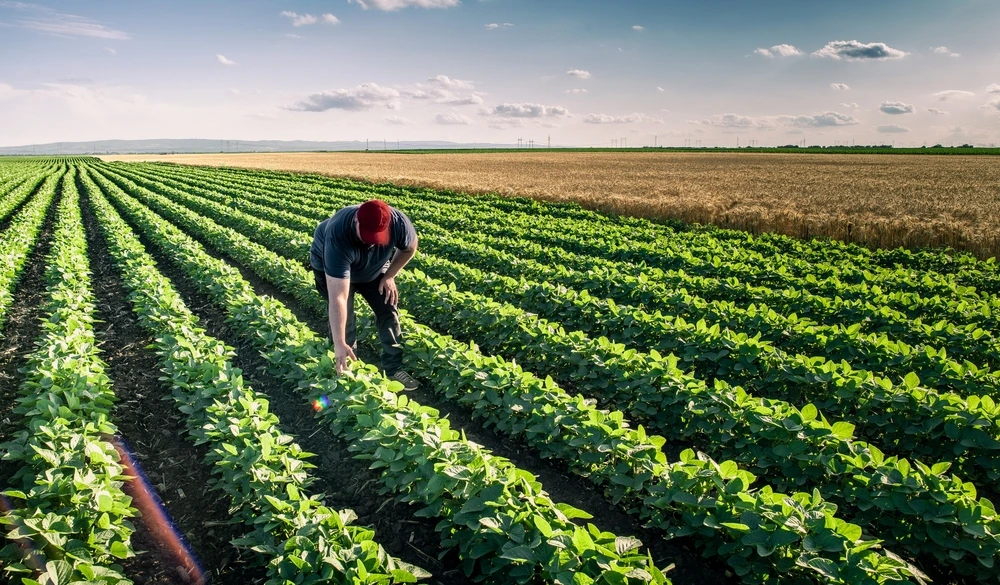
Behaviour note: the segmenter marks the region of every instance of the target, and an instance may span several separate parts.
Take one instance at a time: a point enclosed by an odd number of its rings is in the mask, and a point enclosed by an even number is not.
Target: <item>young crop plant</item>
[[[45,278],[48,295],[43,311],[46,315],[35,351],[29,356],[15,414],[23,416],[26,428],[2,447],[5,459],[21,463],[13,479],[15,487],[2,493],[16,503],[0,520],[11,543],[0,551],[5,576],[25,583],[76,583],[129,584],[116,561],[134,556],[130,541],[133,527],[129,519],[137,514],[122,487],[127,479],[117,451],[108,438],[118,432],[109,417],[115,397],[98,352],[93,327],[95,307],[90,285],[85,239],[74,181],[75,170],[61,178],[61,196]],[[22,560],[21,544],[29,554]]]
[[[101,195],[95,183],[87,175],[82,179],[108,244],[108,250],[120,272],[141,323],[154,337],[154,346],[178,408],[185,414],[190,440],[211,446],[206,462],[215,467],[220,479],[216,485],[231,498],[234,520],[241,520],[249,532],[234,544],[254,550],[267,560],[269,584],[304,583],[382,584],[416,582],[431,575],[390,556],[374,540],[374,531],[353,525],[354,512],[331,510],[307,491],[311,482],[309,453],[303,452],[290,436],[280,433],[277,416],[269,412],[267,398],[244,385],[240,372],[229,363],[232,350],[206,333],[127,225]]]

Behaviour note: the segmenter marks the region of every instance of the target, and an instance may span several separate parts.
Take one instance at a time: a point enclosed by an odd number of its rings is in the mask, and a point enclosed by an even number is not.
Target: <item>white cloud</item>
[[[220,54],[217,54],[216,56],[219,63],[226,66],[234,66],[238,63]]]
[[[768,48],[759,48],[754,51],[754,54],[758,54],[769,58],[780,57],[786,57],[799,56],[804,54],[800,49],[788,44],[781,44]]]
[[[116,40],[128,40],[133,37],[126,32],[111,28],[96,21],[88,18],[75,15],[59,13],[52,9],[38,4],[15,2],[0,2],[0,6],[33,13],[31,16],[8,23],[0,23],[0,25],[27,29],[56,36],[67,37],[86,37]]]
[[[879,42],[871,43],[862,43],[856,40],[849,41],[833,41],[811,54],[815,56],[839,60],[843,59],[852,61],[857,60],[882,60],[904,58],[908,53],[890,47],[884,43]]]
[[[242,95],[242,91],[240,89],[236,88],[231,88],[228,90],[230,94],[237,96]]]
[[[578,88],[573,88],[575,89],[571,89],[565,90],[565,93],[570,94],[583,94],[588,93],[588,89]]]
[[[428,87],[419,85],[401,90],[401,95],[414,100],[425,100],[440,104],[459,105],[478,105],[483,103],[481,93],[475,92],[468,94],[458,94],[442,87]],[[451,80],[443,75],[430,80],[441,86],[450,82],[452,87],[468,87],[470,83],[457,80]],[[437,78],[444,78],[448,82],[444,82]]]
[[[427,81],[432,84],[449,89],[472,89],[474,85],[473,82],[456,79],[443,75],[438,75],[427,79]]]
[[[461,0],[349,0],[350,3],[357,3],[364,9],[373,9],[384,11],[394,11],[410,7],[429,8],[448,8],[458,6]]]
[[[481,112],[482,115],[499,117],[504,118],[537,118],[560,117],[569,115],[569,111],[563,107],[557,106],[550,106],[534,103],[504,103],[487,110]]]
[[[996,99],[989,102],[981,108],[988,109],[995,109],[1000,111],[1000,99]]]
[[[932,47],[931,50],[936,54],[946,55],[950,57],[958,57],[962,56],[958,53],[952,52],[948,47],[944,46],[937,47]]]
[[[646,29],[643,26],[639,25],[635,25],[631,28],[635,31],[642,31]]]
[[[469,125],[473,123],[470,119],[463,115],[455,112],[444,114],[437,114],[434,119],[435,123],[443,125]]]
[[[907,104],[897,101],[883,101],[881,104],[879,110],[886,114],[897,115],[910,114],[915,113],[916,109],[912,104]]]
[[[290,33],[286,33],[284,36],[288,38],[297,39],[303,39],[306,38],[300,35]]]
[[[404,117],[396,116],[387,116],[382,119],[389,124],[394,125],[408,125],[412,124],[412,121]]]
[[[287,109],[294,111],[301,111],[320,112],[332,109],[339,109],[351,111],[360,111],[383,107],[389,109],[397,109],[399,105],[400,92],[392,88],[382,87],[373,83],[360,85],[355,88],[332,90],[311,94],[304,100],[291,105]]]
[[[968,98],[975,97],[975,93],[969,91],[959,90],[944,90],[946,91],[937,92],[932,95],[942,101],[946,101],[953,98]]]
[[[495,30],[500,28],[511,27],[515,26],[511,23],[504,22],[506,23],[491,23],[484,26],[488,30]]]
[[[876,128],[877,131],[881,133],[906,133],[910,132],[910,129],[906,127],[894,124],[888,125],[881,125]]]
[[[985,93],[990,94],[1000,94],[1000,84],[991,84],[985,89]]]
[[[583,119],[583,123],[594,124],[622,124],[642,122],[662,123],[662,120],[650,117],[641,113],[634,113],[629,115],[619,116],[614,116],[603,114],[592,114],[586,115]]]
[[[927,112],[937,115],[944,115],[948,114],[948,112],[935,108],[927,108]]]
[[[771,52],[779,56],[785,57],[798,56],[804,54],[800,49],[788,44],[779,44],[771,47]]]
[[[832,127],[854,125],[860,124],[858,120],[849,115],[831,111],[810,115],[785,115],[753,117],[729,113],[715,116],[709,119],[693,122],[699,124],[728,128],[761,129],[784,127]]]
[[[843,83],[831,83],[830,86],[832,89],[840,91],[849,90],[850,88],[847,84]]]
[[[571,69],[566,72],[568,76],[575,77],[581,79],[588,79],[591,77],[591,73],[589,71],[577,69]]]
[[[657,86],[656,88],[658,92],[665,92],[665,89],[661,86]]]
[[[291,19],[291,24],[295,27],[306,26],[319,23],[328,24],[337,24],[341,21],[333,14],[327,13],[323,14],[318,17],[311,14],[300,14],[290,11],[282,11],[281,16]]]
[[[105,47],[104,50],[113,55],[117,55],[117,50],[113,48],[109,47]]]
[[[857,103],[851,102],[847,103],[843,103],[837,104],[841,107],[857,110],[861,108],[860,107]]]

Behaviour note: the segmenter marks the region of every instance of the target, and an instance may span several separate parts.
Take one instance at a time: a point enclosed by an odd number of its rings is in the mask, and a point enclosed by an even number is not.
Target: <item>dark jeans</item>
[[[385,302],[384,295],[377,292],[382,277],[367,283],[350,283],[347,304],[347,314],[345,336],[347,344],[356,350],[356,318],[354,308],[354,300],[355,292],[359,292],[375,313],[377,330],[382,349],[382,367],[387,375],[391,375],[402,368],[402,337],[399,318],[398,308]],[[316,289],[329,302],[329,296],[326,284],[325,272],[314,270]]]

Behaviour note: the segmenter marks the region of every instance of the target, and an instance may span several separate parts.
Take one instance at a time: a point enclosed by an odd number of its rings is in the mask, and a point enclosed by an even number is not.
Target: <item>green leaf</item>
[[[114,502],[111,496],[107,493],[99,493],[97,496],[98,512],[110,512],[114,506]]]
[[[833,435],[842,440],[849,440],[853,437],[855,429],[855,425],[847,422],[840,421],[833,424],[831,428]]]
[[[534,553],[529,547],[522,545],[511,548],[499,556],[505,559],[516,561],[533,563],[537,561],[537,559]]]
[[[536,514],[533,517],[533,521],[535,526],[539,531],[545,539],[551,538],[554,532],[549,523],[543,516]]]
[[[813,558],[805,563],[807,567],[819,573],[829,580],[834,581],[838,580],[839,574],[839,568],[833,561],[823,558]]]
[[[72,565],[66,561],[62,560],[55,560],[46,563],[46,573],[54,583],[56,585],[67,585],[71,582],[73,572]]]
[[[618,555],[624,555],[626,552],[637,549],[642,546],[642,541],[633,537],[620,536],[615,538],[615,549]]]
[[[112,543],[110,549],[110,553],[114,556],[120,559],[128,558],[130,552],[128,548],[125,544],[120,541],[116,541]]]

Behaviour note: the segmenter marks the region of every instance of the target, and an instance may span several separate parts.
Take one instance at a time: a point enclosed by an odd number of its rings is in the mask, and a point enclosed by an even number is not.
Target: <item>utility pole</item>
[[[547,140],[547,148],[551,149],[551,135],[548,135]]]
[[[369,151],[369,139],[366,138],[366,151]]]

